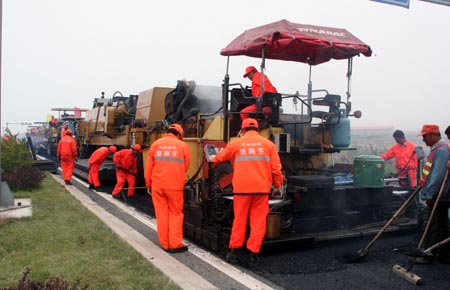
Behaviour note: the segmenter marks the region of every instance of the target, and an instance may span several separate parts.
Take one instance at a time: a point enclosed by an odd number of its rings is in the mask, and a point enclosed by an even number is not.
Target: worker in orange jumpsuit
[[[102,147],[94,151],[88,161],[89,163],[89,175],[88,179],[89,185],[89,189],[96,189],[101,186],[100,185],[99,174],[99,169],[100,167],[107,157],[109,153],[115,154],[114,153],[116,152],[117,148],[114,146],[110,146],[108,147]]]
[[[57,126],[57,120],[52,114],[51,119],[49,122],[49,125],[52,127],[56,128]]]
[[[413,188],[417,186],[417,176],[418,160],[415,151],[416,145],[406,139],[404,133],[400,130],[396,130],[393,134],[396,144],[392,146],[389,150],[379,156],[385,160],[389,160],[395,158],[398,176],[400,180],[399,184],[401,188],[409,189]]]
[[[71,180],[73,173],[75,162],[78,158],[78,154],[75,141],[72,137],[72,131],[67,129],[66,136],[62,137],[58,144],[57,156],[58,156],[62,170],[63,179],[67,185],[72,185]]]
[[[135,193],[135,187],[137,171],[137,155],[142,152],[142,148],[139,144],[135,144],[129,149],[123,149],[115,153],[113,160],[115,164],[116,170],[116,174],[117,182],[114,189],[113,188],[112,196],[118,198],[126,181],[128,185],[127,197],[133,197]]]
[[[66,123],[63,127],[63,129],[61,131],[61,138],[65,136],[67,133],[67,132],[69,129],[68,130],[68,126]]]
[[[445,131],[445,133],[449,141],[450,141],[450,126],[448,126]],[[450,169],[450,159],[447,164],[447,168]]]
[[[252,82],[252,96],[258,98],[262,97],[265,92],[277,93],[277,90],[272,84],[266,75],[264,75],[264,82],[263,91],[261,90],[262,84],[262,74],[253,66],[247,67],[244,75],[242,76],[245,78],[249,78]],[[240,111],[242,120],[249,118],[249,115],[246,113],[257,111],[257,105],[253,104],[244,108]]]
[[[186,179],[186,173],[190,164],[190,153],[188,145],[183,141],[184,130],[179,124],[172,124],[165,135],[153,143],[149,150],[145,174],[146,186],[151,194],[156,216],[158,237],[162,248],[165,250],[173,253],[186,251],[188,247],[182,243],[183,237],[183,222],[184,216],[183,212],[184,198],[183,191]]]
[[[234,218],[229,245],[230,251],[226,257],[228,262],[235,264],[239,262],[236,250],[244,245],[246,236],[247,222],[249,217],[250,230],[250,234],[245,247],[250,251],[249,256],[249,266],[255,266],[259,264],[259,259],[258,255],[266,232],[266,220],[269,209],[269,196],[272,184],[275,186],[271,196],[276,197],[281,196],[281,188],[283,180],[281,161],[274,143],[258,134],[258,121],[252,118],[248,118],[242,121],[241,129],[242,137],[231,142],[218,154],[207,157],[208,161],[215,163],[234,160],[233,167],[233,176],[232,180],[233,190],[233,202]]]

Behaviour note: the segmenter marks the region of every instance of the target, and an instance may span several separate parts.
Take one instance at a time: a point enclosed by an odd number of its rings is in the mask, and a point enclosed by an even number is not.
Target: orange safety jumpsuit
[[[183,246],[182,242],[183,238],[183,218],[184,220],[183,208],[184,200],[183,191],[186,179],[186,173],[190,164],[190,153],[188,145],[171,133],[167,133],[161,138],[154,142],[150,148],[148,154],[145,177],[147,189],[151,187],[153,205],[154,205],[157,224],[158,237],[162,248],[166,250],[177,249]]]
[[[395,158],[398,175],[399,178],[405,178],[408,174],[411,181],[411,186],[416,188],[417,182],[417,174],[418,162],[417,157],[414,152],[416,145],[411,142],[407,140],[403,145],[397,143],[391,147],[388,151],[379,156],[385,160],[389,160]],[[402,187],[406,186],[406,182],[399,182]]]
[[[89,173],[88,182],[96,187],[100,187],[99,173],[99,169],[101,165],[105,160],[107,157],[109,153],[109,148],[107,147],[101,147],[93,152],[93,153],[89,159]]]
[[[212,162],[221,162],[230,160],[234,160],[233,167],[233,178],[232,183],[234,196],[233,200],[234,218],[229,246],[231,249],[243,247],[246,235],[247,219],[250,218],[250,234],[246,245],[247,249],[254,253],[259,253],[266,230],[266,220],[269,209],[269,203],[268,199],[272,184],[277,188],[281,188],[283,178],[281,170],[282,166],[275,144],[263,137],[257,131],[247,131],[243,137],[229,143],[224,150],[218,153]]]
[[[65,136],[66,136],[66,134],[69,129],[64,129],[64,127],[61,131],[61,138]]]
[[[130,197],[134,196],[137,171],[137,156],[132,154],[132,149],[122,149],[114,154],[113,160],[116,166],[116,174],[117,182],[113,190],[112,195],[119,195],[126,181],[128,183],[128,187],[127,196]]]
[[[261,73],[259,72],[255,72],[252,79],[252,96],[257,98],[261,97]],[[264,75],[264,92],[278,93],[277,92],[277,90],[272,84],[266,75]],[[257,111],[257,107],[256,103],[251,105],[244,108],[240,111],[242,113],[253,112]],[[249,118],[249,114],[241,114],[241,119],[243,120]]]
[[[62,137],[58,144],[57,155],[60,160],[60,164],[62,169],[63,179],[67,182],[71,181],[75,164],[75,160],[78,155],[75,141],[70,134]]]

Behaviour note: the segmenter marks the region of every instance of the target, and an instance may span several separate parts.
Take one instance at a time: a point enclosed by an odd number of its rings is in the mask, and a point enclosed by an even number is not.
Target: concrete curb
[[[184,290],[214,290],[218,288],[178,261],[152,242],[147,239],[128,225],[106,211],[74,186],[66,186],[63,181],[59,176],[51,175],[55,180],[63,186],[88,209],[92,212],[117,234],[120,238],[128,243],[152,264],[167,276],[171,280]]]

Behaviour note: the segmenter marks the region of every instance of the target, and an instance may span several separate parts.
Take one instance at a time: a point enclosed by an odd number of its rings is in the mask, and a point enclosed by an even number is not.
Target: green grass
[[[80,278],[82,286],[89,284],[89,289],[180,289],[137,252],[122,240],[68,192],[48,175],[39,189],[29,192],[14,192],[14,198],[32,198],[33,217],[17,219],[0,220],[0,288],[16,286],[26,268],[32,269],[27,279],[44,282],[51,278],[62,277],[72,285]]]

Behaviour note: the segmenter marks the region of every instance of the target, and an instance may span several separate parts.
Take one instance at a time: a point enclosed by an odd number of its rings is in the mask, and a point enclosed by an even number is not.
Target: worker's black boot
[[[226,256],[226,261],[230,263],[230,264],[234,264],[234,265],[239,263],[239,260],[237,254],[237,249],[230,249]]]
[[[248,266],[253,267],[258,266],[260,262],[260,258],[259,257],[256,253],[250,252],[249,256],[248,265]]]
[[[89,189],[95,189],[96,188],[93,184],[89,184]]]

